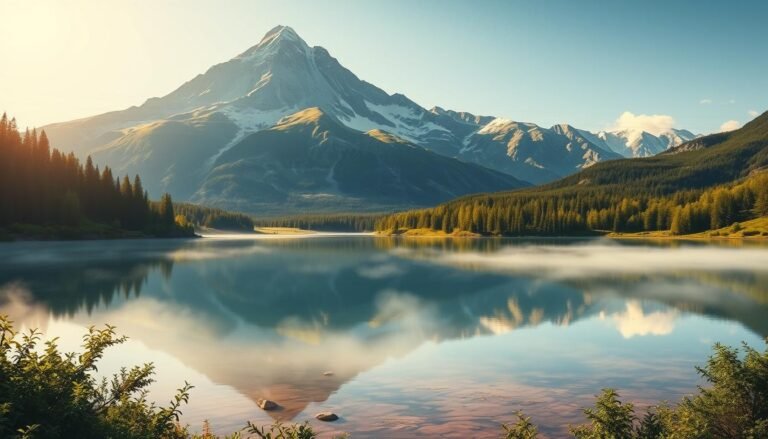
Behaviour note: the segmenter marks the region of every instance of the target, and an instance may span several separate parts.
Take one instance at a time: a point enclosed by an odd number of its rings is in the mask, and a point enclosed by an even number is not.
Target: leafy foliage
[[[631,439],[633,436],[634,408],[633,404],[629,403],[624,404],[619,401],[619,394],[613,389],[604,389],[598,397],[594,408],[585,409],[584,413],[589,422],[588,424],[572,427],[570,432],[578,439],[602,439],[606,438],[623,439]]]
[[[699,387],[698,394],[685,398],[675,406],[664,404],[650,408],[641,419],[637,419],[633,404],[620,402],[618,393],[613,389],[606,389],[598,396],[594,407],[583,410],[589,423],[570,427],[571,434],[578,439],[638,439],[675,438],[686,439],[727,438],[752,439],[768,437],[768,348],[762,353],[744,344],[742,353],[739,349],[716,344],[713,353],[704,367],[697,367],[698,374],[710,385]],[[503,425],[505,438],[528,439],[537,437],[537,431],[530,418],[518,412],[518,422],[512,425]]]
[[[531,422],[531,418],[524,415],[521,411],[516,413],[518,420],[515,424],[502,424],[502,428],[504,431],[504,439],[534,439],[538,437],[538,428]]]
[[[186,438],[186,430],[178,426],[180,407],[188,401],[191,386],[187,384],[181,388],[167,407],[158,407],[146,400],[146,389],[153,381],[154,366],[146,364],[128,369],[124,368],[110,379],[97,380],[93,375],[106,349],[124,342],[126,338],[116,334],[114,327],[107,325],[103,330],[91,327],[83,339],[83,353],[60,353],[54,338],[40,346],[41,334],[34,330],[24,334],[16,334],[11,321],[0,316],[0,437],[33,437],[56,438],[94,437],[127,438]]]
[[[244,430],[248,433],[255,434],[257,438],[266,439],[312,439],[318,437],[308,422],[296,425],[287,425],[277,422],[269,426],[257,426],[248,421],[247,426]]]
[[[5,317],[0,317],[0,437],[33,438],[101,437],[130,439],[159,438],[217,439],[206,420],[202,434],[193,435],[180,425],[181,406],[187,403],[192,386],[185,382],[166,408],[147,402],[147,388],[153,381],[154,367],[150,364],[122,369],[110,379],[97,380],[93,375],[107,348],[123,343],[127,337],[117,335],[114,327],[108,325],[103,329],[90,328],[83,338],[82,354],[59,352],[55,338],[40,346],[41,334],[34,329],[22,335],[15,332],[12,323]],[[571,427],[572,436],[580,439],[721,438],[768,438],[768,348],[761,353],[745,344],[742,351],[716,343],[713,355],[697,371],[709,385],[700,387],[697,395],[685,398],[675,406],[664,404],[649,409],[641,419],[637,418],[633,403],[622,403],[615,389],[606,389],[598,396],[594,407],[583,410],[588,423]],[[312,439],[318,436],[309,423],[259,426],[249,422],[242,432],[263,439]],[[502,425],[504,439],[535,439],[539,431],[528,416],[517,412],[517,423]],[[241,439],[241,431],[225,437],[225,439]]]

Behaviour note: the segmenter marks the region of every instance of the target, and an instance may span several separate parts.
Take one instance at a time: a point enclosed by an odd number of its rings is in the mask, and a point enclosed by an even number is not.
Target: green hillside
[[[578,173],[537,189],[544,191],[555,189],[572,189],[579,186],[610,188],[628,192],[663,194],[685,189],[704,188],[733,181],[745,177],[754,171],[768,166],[768,111],[739,129],[728,133],[719,133],[696,139],[687,143],[699,145],[701,149],[674,154],[668,153],[646,158],[626,159],[599,163]]]
[[[405,229],[428,229],[450,233],[458,231],[492,235],[560,235],[593,233],[597,231],[632,232],[670,230],[674,233],[692,233],[729,226],[733,223],[768,215],[768,176],[762,170],[768,167],[768,113],[764,113],[741,129],[694,140],[690,150],[676,151],[649,158],[620,160],[600,163],[581,172],[548,185],[515,191],[470,196],[457,199],[433,208],[394,214],[381,219],[376,226],[376,230],[393,232]]]

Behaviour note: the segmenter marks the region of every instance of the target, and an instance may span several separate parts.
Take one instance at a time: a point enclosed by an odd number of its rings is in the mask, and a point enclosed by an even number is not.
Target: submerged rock
[[[335,374],[331,371],[327,371],[322,374],[325,376],[332,376]]]
[[[328,422],[330,422],[338,420],[339,418],[335,413],[329,412],[322,412],[315,415],[315,418],[321,421]]]
[[[278,408],[278,404],[273,401],[266,399],[260,399],[257,401],[257,405],[262,409],[267,411],[272,410],[274,410]]]

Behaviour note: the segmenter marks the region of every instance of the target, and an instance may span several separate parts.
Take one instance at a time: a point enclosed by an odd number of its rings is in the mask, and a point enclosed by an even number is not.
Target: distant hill
[[[551,184],[541,187],[540,190],[561,189],[571,187],[620,186],[617,190],[635,190],[641,192],[664,193],[684,189],[703,188],[736,180],[768,165],[768,111],[756,118],[740,129],[726,133],[720,133],[702,137],[683,144],[667,153],[647,158],[630,159],[601,163]]]
[[[768,216],[768,134],[768,111],[738,130],[694,140],[696,147],[681,145],[681,150],[646,158],[626,159],[601,163],[548,185],[522,190],[464,197],[433,208],[395,214],[381,219],[377,224],[377,230],[395,232],[403,230],[428,228],[446,233],[465,232],[500,235],[557,235],[590,233],[598,231],[630,232],[670,230],[672,234],[683,234],[722,229],[736,222]]]

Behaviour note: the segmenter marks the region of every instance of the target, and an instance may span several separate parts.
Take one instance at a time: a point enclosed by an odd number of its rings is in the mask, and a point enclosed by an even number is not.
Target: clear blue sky
[[[0,0],[6,17],[0,31],[0,59],[4,60],[0,75],[0,109],[17,115],[22,124],[37,125],[85,116],[142,103],[148,97],[165,94],[215,63],[223,62],[258,42],[263,34],[277,24],[290,25],[311,45],[322,45],[358,76],[391,92],[401,92],[427,108],[433,105],[547,125],[563,122],[594,130],[610,127],[621,113],[671,115],[677,126],[697,132],[716,132],[725,121],[734,120],[743,123],[768,107],[768,1],[531,1],[369,0],[261,1],[249,0],[209,1],[175,0],[158,1],[48,0]]]

